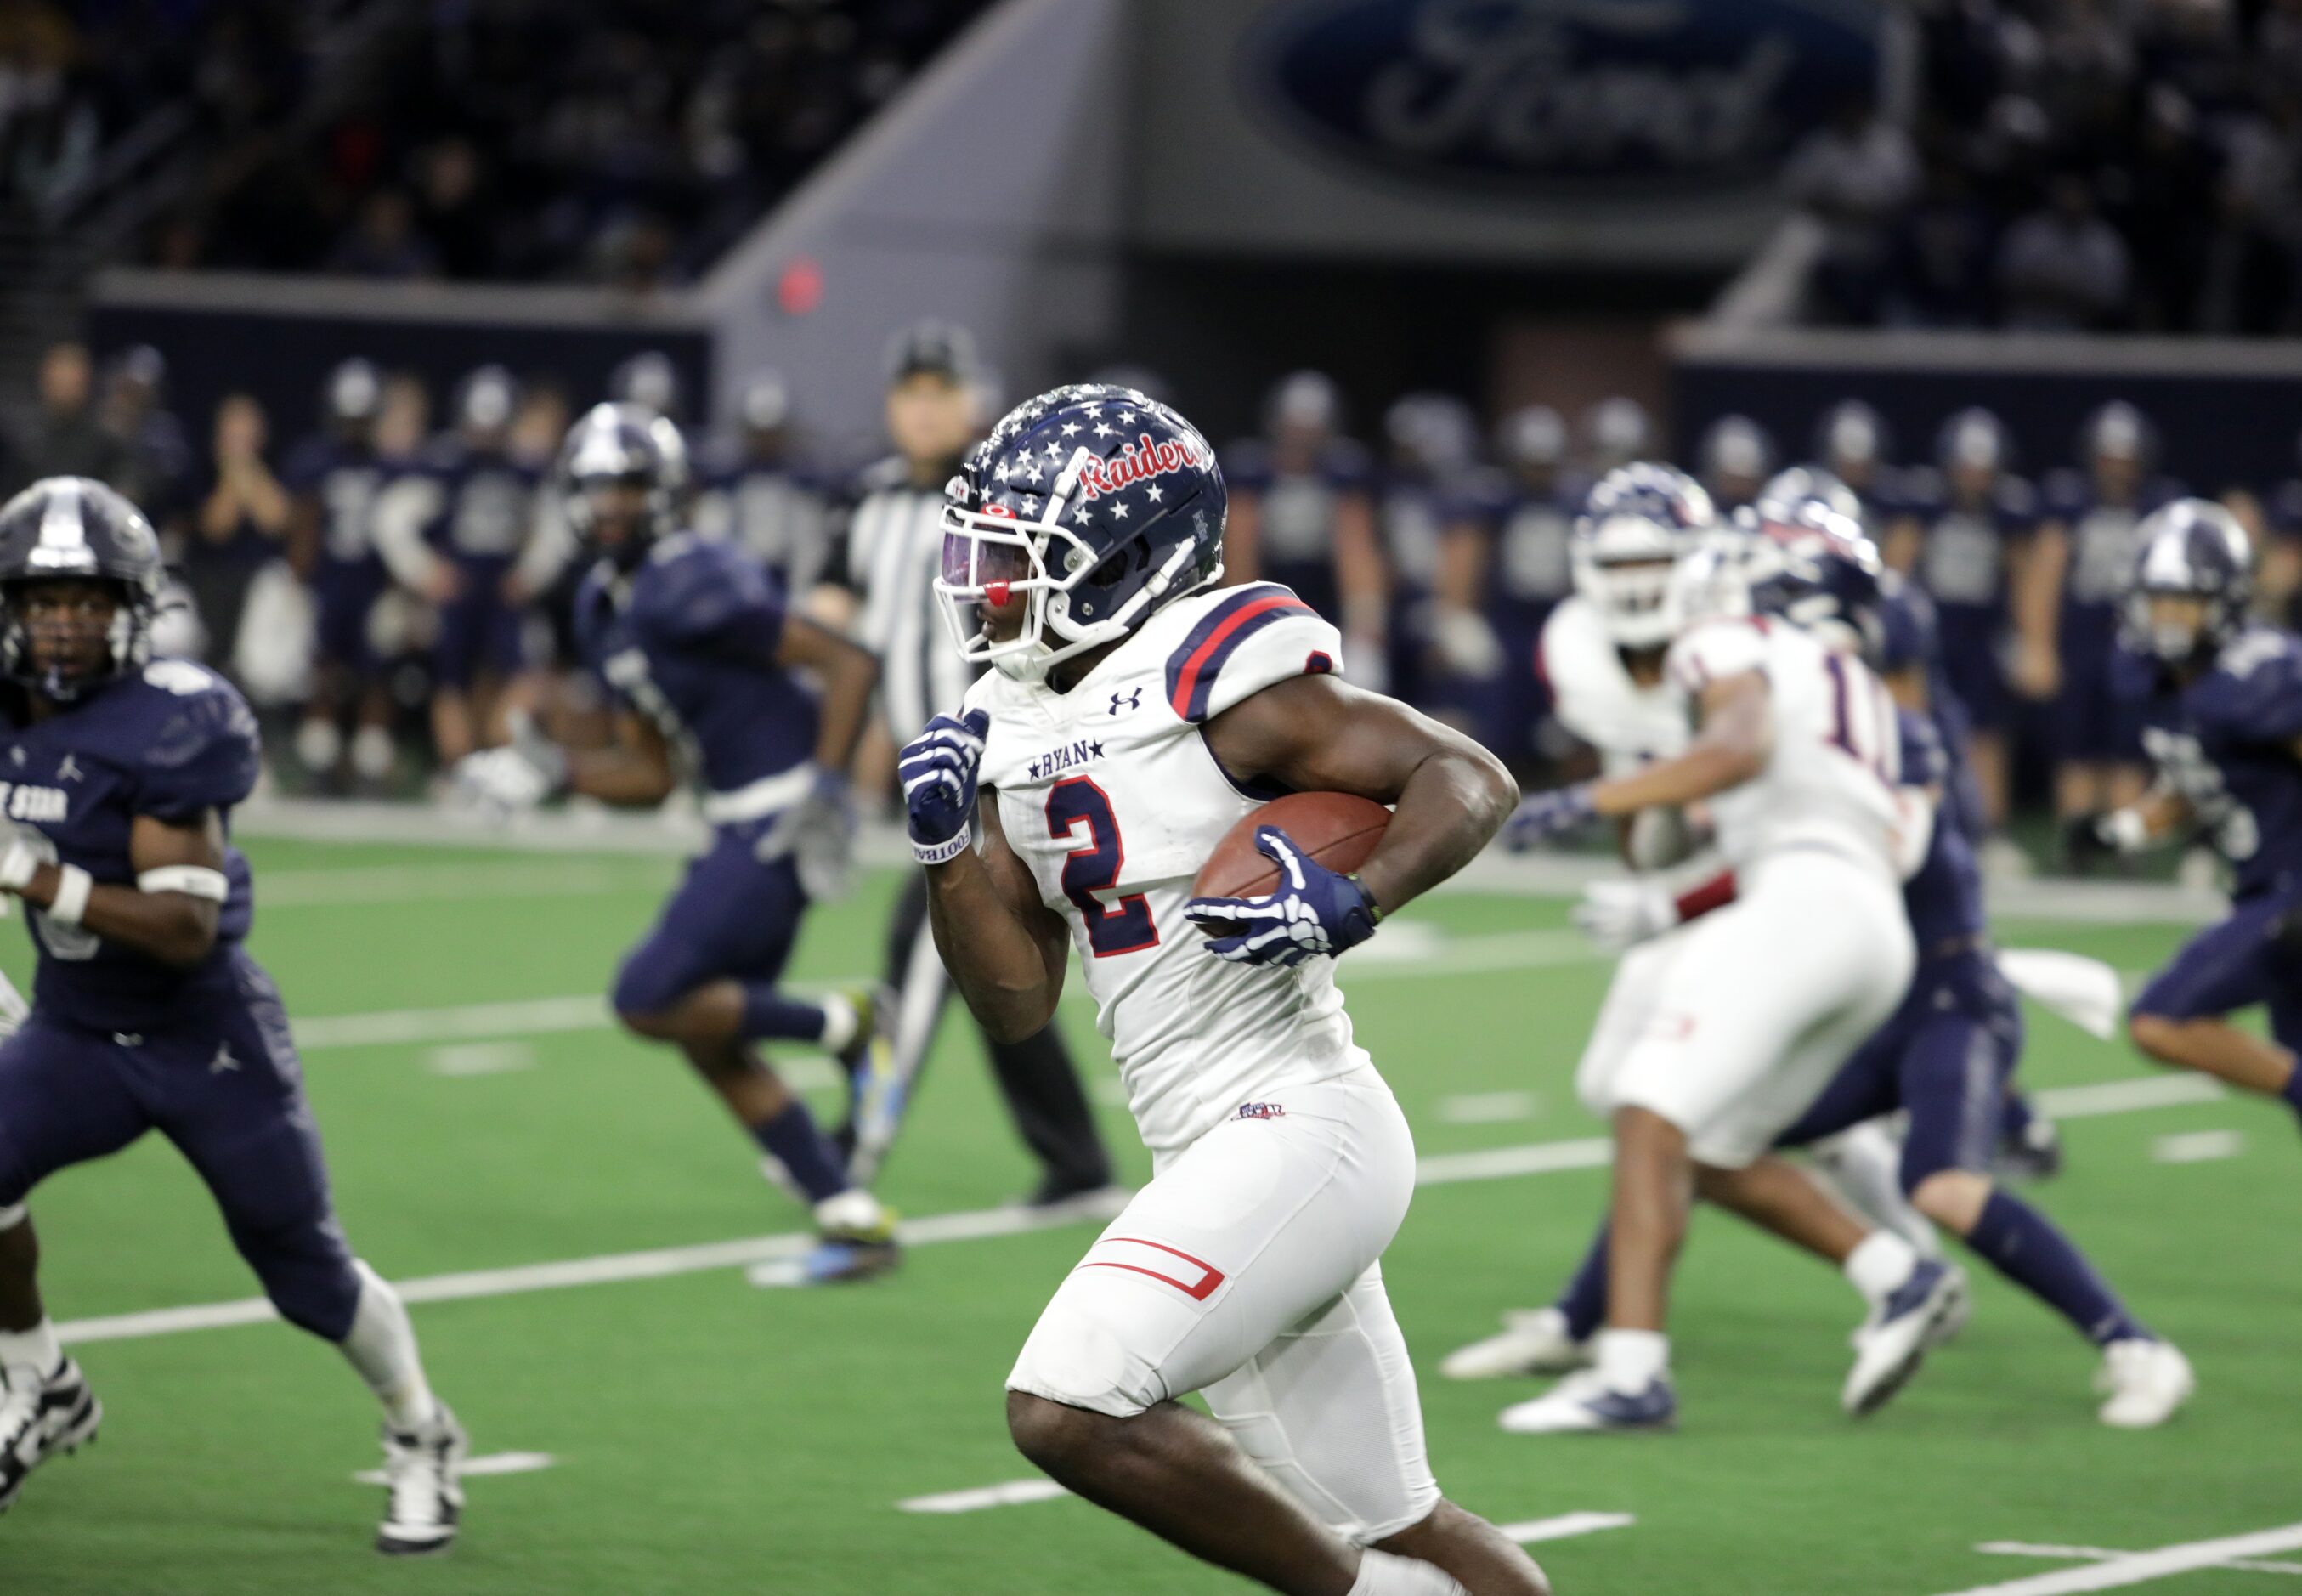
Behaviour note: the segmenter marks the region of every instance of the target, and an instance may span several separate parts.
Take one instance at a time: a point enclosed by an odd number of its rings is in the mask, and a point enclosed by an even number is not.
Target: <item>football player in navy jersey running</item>
[[[257,727],[237,691],[199,665],[149,659],[149,630],[163,575],[156,541],[143,516],[109,487],[62,476],[36,483],[0,509],[0,736],[9,783],[0,833],[0,891],[24,900],[38,957],[33,1012],[0,1049],[0,1509],[39,1465],[94,1438],[103,1410],[47,1316],[36,1281],[38,1250],[25,1197],[49,1173],[115,1153],[155,1129],[183,1151],[218,1202],[232,1239],[282,1318],[337,1345],[383,1404],[388,1508],[376,1545],[389,1554],[442,1549],[458,1531],[464,1432],[429,1388],[406,1310],[387,1283],[351,1253],[332,1211],[325,1168],[279,992],[242,945],[252,917],[248,865],[228,840],[228,817],[258,775]]]
[[[783,591],[752,556],[685,529],[688,471],[683,439],[671,422],[632,405],[600,404],[576,424],[560,452],[559,490],[573,527],[594,562],[576,599],[576,631],[584,657],[622,702],[613,747],[567,751],[523,725],[509,744],[468,757],[458,769],[462,786],[508,811],[573,792],[614,805],[656,806],[685,779],[697,784],[713,839],[616,976],[611,1002],[627,1029],[677,1046],[765,1153],[770,1172],[810,1203],[825,1243],[787,1283],[865,1278],[894,1264],[894,1217],[853,1180],[845,1153],[754,1050],[764,1040],[816,1045],[841,1058],[853,1084],[851,1140],[867,1163],[886,1146],[900,1111],[879,1001],[868,990],[803,998],[779,984],[808,903],[842,891],[853,821],[844,770],[865,717],[878,668],[867,651],[786,609]],[[797,677],[811,670],[823,685],[819,701]]]
[[[2128,854],[2175,834],[2197,834],[2214,846],[2232,871],[2232,913],[2191,939],[2132,1004],[2129,1032],[2138,1046],[2158,1062],[2212,1074],[2234,1086],[2284,1100],[2302,1114],[2302,637],[2247,621],[2253,584],[2251,546],[2240,525],[2219,504],[2185,498],[2155,513],[2145,523],[2125,615],[2126,668],[2147,680],[2144,743],[2158,771],[2155,784],[2138,803],[2077,821],[2070,837],[2073,854]],[[2231,1025],[2230,1014],[2266,1004],[2272,1036],[2266,1040]]]

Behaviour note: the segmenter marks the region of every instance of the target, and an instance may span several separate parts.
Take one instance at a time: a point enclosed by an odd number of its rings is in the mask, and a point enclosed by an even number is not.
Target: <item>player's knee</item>
[[[243,1254],[259,1277],[266,1295],[285,1321],[326,1341],[340,1342],[351,1331],[362,1285],[348,1248],[331,1226],[301,1226],[287,1231],[235,1237]]]
[[[633,1034],[652,1040],[676,1040],[677,1030],[676,1008],[681,993],[675,980],[643,951],[626,961],[618,975],[609,998],[619,1022]]]
[[[1928,1220],[1962,1236],[1972,1232],[1994,1189],[1988,1177],[1968,1170],[1953,1168],[1936,1171],[1914,1180],[1905,1178],[1906,1190],[1913,1206]]]
[[[2151,1057],[2171,1062],[2179,1022],[2165,1016],[2137,1010],[2129,1015],[2128,1036],[2137,1048]]]
[[[1109,1457],[1115,1449],[1111,1444],[1123,1421],[1022,1391],[1008,1391],[1006,1409],[1009,1432],[1019,1451],[1030,1462],[1058,1481],[1078,1477],[1099,1457]]]

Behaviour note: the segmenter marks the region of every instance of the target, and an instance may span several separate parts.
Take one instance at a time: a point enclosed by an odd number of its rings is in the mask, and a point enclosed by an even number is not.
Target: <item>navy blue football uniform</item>
[[[706,475],[694,516],[699,532],[733,543],[762,562],[789,592],[805,593],[826,575],[831,544],[831,522],[826,484],[800,466],[740,459],[716,465]]]
[[[585,660],[618,697],[654,726],[702,794],[702,814],[714,826],[711,844],[691,866],[647,938],[628,954],[618,978],[614,1001],[621,1012],[659,1012],[694,987],[722,976],[772,985],[786,962],[806,900],[792,857],[759,858],[759,846],[778,817],[809,795],[819,714],[811,693],[776,662],[786,614],[783,589],[756,559],[728,545],[685,533],[664,538],[628,575],[602,564],[587,575],[576,599],[576,632]]]
[[[2008,573],[2012,546],[2032,530],[2037,519],[2037,493],[2018,477],[2000,475],[1987,503],[1967,504],[1953,495],[1942,471],[1920,466],[1901,475],[1895,511],[1915,521],[1923,540],[1912,574],[1933,601],[1939,619],[1947,678],[1979,727],[1995,728],[2005,723],[2011,700],[2002,664],[2003,644],[2008,624]]]
[[[319,1144],[279,993],[243,945],[253,912],[249,873],[243,856],[231,848],[215,945],[195,967],[178,969],[30,910],[38,966],[30,1020],[0,1047],[0,1208],[18,1203],[50,1172],[118,1151],[155,1128],[178,1145],[214,1193],[237,1245],[286,1319],[335,1341],[349,1332],[360,1286],[332,1208]],[[251,791],[258,771],[257,727],[247,704],[223,679],[189,662],[161,661],[94,690],[43,721],[0,724],[0,813],[44,837],[59,861],[86,869],[97,884],[134,885],[130,829],[140,816],[184,824],[212,810],[223,817]]]
[[[2141,757],[2139,704],[2120,688],[2116,664],[2121,602],[2130,583],[2138,550],[2137,530],[2147,515],[2182,495],[2181,484],[2162,477],[2145,482],[2130,504],[2100,500],[2081,473],[2064,469],[2046,478],[2040,517],[2066,526],[2070,540],[2057,633],[2063,685],[2054,717],[2062,759],[2083,761],[2138,761]]]
[[[307,439],[288,456],[281,475],[290,491],[313,499],[319,510],[320,540],[313,584],[317,611],[316,650],[319,661],[365,675],[374,668],[369,623],[374,607],[388,588],[388,574],[374,541],[374,511],[390,471],[371,448],[321,433]]]
[[[1263,441],[1249,440],[1224,451],[1221,466],[1231,492],[1256,496],[1259,513],[1256,546],[1256,577],[1290,588],[1323,617],[1340,624],[1340,595],[1334,561],[1334,528],[1340,503],[1346,498],[1368,491],[1374,471],[1365,449],[1354,441],[1338,439],[1325,444],[1309,470],[1281,469]]]
[[[2160,679],[2146,701],[2145,746],[2164,778],[2188,802],[2201,835],[2223,857],[2232,874],[2232,915],[2193,938],[2148,985],[2133,1005],[2137,1012],[2179,1020],[2222,1015],[2259,1004],[2268,1004],[2273,1032],[2283,1046],[2302,1049],[2302,955],[2273,935],[2281,920],[2302,903],[2302,638],[2270,627],[2251,627],[2224,644],[2213,668],[2183,688]]]
[[[1571,548],[1573,526],[1586,487],[1563,476],[1549,490],[1533,490],[1506,473],[1487,469],[1471,478],[1464,497],[1466,513],[1485,529],[1491,543],[1483,604],[1504,661],[1480,722],[1484,738],[1506,760],[1521,761],[1539,752],[1538,729],[1551,708],[1539,659],[1542,631],[1552,610],[1573,592]]]
[[[434,666],[442,685],[466,689],[481,673],[509,674],[521,664],[521,612],[503,601],[501,586],[527,544],[534,524],[539,473],[503,455],[480,451],[452,436],[435,441],[419,469],[437,485],[440,501],[425,530],[426,542],[456,568],[462,583],[457,597],[441,609]]]
[[[1847,1063],[1802,1117],[1782,1138],[1782,1146],[1804,1146],[1899,1108],[1910,1113],[1901,1172],[1905,1190],[1943,1169],[1988,1171],[2002,1124],[2004,1094],[2023,1044],[2023,1021],[2016,995],[1997,968],[1985,919],[1980,872],[1968,830],[1955,804],[1941,805],[1925,862],[1904,886],[1904,900],[1920,958],[1909,990],[1897,1012]],[[1901,714],[1902,767],[1906,783],[1946,788],[1954,774],[1943,739],[1928,718],[1905,710]]]

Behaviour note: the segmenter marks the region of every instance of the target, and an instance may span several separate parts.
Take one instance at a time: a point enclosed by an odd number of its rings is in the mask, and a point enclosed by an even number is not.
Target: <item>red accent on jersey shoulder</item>
[[[1737,895],[1737,884],[1735,871],[1728,869],[1691,889],[1676,899],[1676,905],[1681,922],[1689,921],[1735,901]]]
[[[1175,1287],[1195,1301],[1205,1301],[1224,1282],[1224,1273],[1206,1262],[1167,1245],[1141,1239],[1117,1237],[1099,1240],[1097,1247],[1130,1245],[1153,1248],[1180,1258],[1203,1273],[1200,1281],[1190,1284],[1156,1269],[1131,1264],[1088,1259],[1078,1267],[1098,1267],[1125,1270],[1144,1274]]]
[[[1309,613],[1309,608],[1290,592],[1283,592],[1264,596],[1239,608],[1229,615],[1186,661],[1178,676],[1170,700],[1178,716],[1187,718],[1200,670],[1218,653],[1225,641],[1244,624],[1256,616],[1275,609],[1298,609]]]

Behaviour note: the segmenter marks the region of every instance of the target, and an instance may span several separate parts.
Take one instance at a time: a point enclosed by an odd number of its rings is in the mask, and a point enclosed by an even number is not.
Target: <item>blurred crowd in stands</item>
[[[200,180],[152,222],[142,253],[162,265],[333,272],[367,277],[592,281],[643,290],[688,280],[911,77],[987,0],[479,0],[397,9],[378,29],[363,27],[372,0],[0,0],[0,205],[36,218],[61,213],[90,183],[105,150],[144,119],[177,110],[170,140],[206,140]]]
[[[1922,43],[1915,115],[1905,128],[1860,99],[1795,152],[1784,174],[1790,197],[1823,224],[1827,240],[1811,286],[1818,319],[1853,324],[2302,334],[2302,0],[1920,0],[1912,6]]]
[[[330,272],[371,278],[599,281],[641,291],[691,280],[983,7],[984,0],[470,0],[429,8],[424,26],[392,37],[347,103],[293,141],[250,137],[206,197],[165,216],[148,248],[161,265]]]
[[[483,365],[444,392],[361,359],[337,367],[310,415],[272,416],[244,393],[189,421],[171,413],[161,355],[132,347],[97,365],[79,344],[61,343],[43,361],[37,416],[0,464],[6,488],[63,471],[107,479],[149,511],[180,580],[163,644],[228,670],[275,721],[294,784],[327,791],[406,791],[469,749],[502,738],[508,709],[582,719],[600,700],[572,664],[567,611],[580,563],[552,502],[550,468],[574,406],[600,399]],[[1525,771],[1569,769],[1588,757],[1550,717],[1538,643],[1544,619],[1573,590],[1570,531],[1590,483],[1611,466],[1663,452],[1646,411],[1619,397],[1571,418],[1538,405],[1483,420],[1464,399],[1432,391],[1400,396],[1379,419],[1372,445],[1355,441],[1334,382],[1305,370],[1272,388],[1259,433],[1222,450],[1231,494],[1227,579],[1285,581],[1343,627],[1348,671],[1474,731]],[[1949,676],[1976,723],[1976,769],[1994,819],[2003,824],[2022,784],[2072,815],[2131,794],[2142,779],[2134,708],[2112,692],[2109,661],[2140,517],[2185,490],[2161,459],[2150,418],[2121,401],[2095,414],[2077,457],[2018,474],[2008,434],[1986,408],[1962,408],[1899,452],[1875,412],[1851,399],[1819,416],[1812,440],[1776,440],[1740,416],[1719,420],[1685,454],[1724,514],[1751,504],[1771,473],[1802,459],[1852,488],[1886,559],[1931,592],[1941,617]],[[956,458],[950,441],[995,418],[978,366],[891,374],[891,437],[902,444],[899,403],[948,402],[962,418],[917,453],[869,465],[805,458],[793,393],[777,374],[759,373],[718,433],[692,421],[698,531],[750,546],[800,595],[846,579],[839,552],[844,519],[865,485],[901,485],[932,510]],[[2302,477],[2281,483],[2192,485],[2223,498],[2260,540],[2264,612],[2292,624],[2302,595]],[[671,361],[650,353],[626,363],[607,394],[681,419],[686,410]]]

